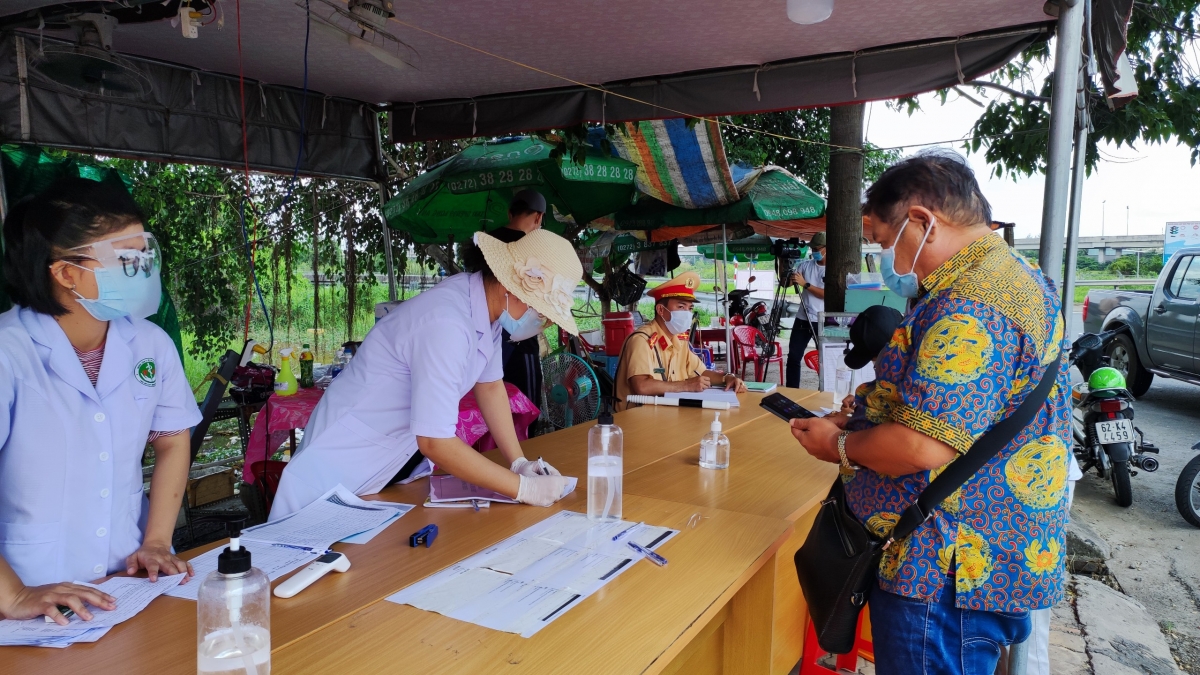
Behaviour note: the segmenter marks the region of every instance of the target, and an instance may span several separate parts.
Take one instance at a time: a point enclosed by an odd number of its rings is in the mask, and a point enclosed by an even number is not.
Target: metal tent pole
[[[388,281],[388,293],[389,301],[394,302],[398,299],[395,273],[391,235],[384,211],[388,196],[386,184],[387,166],[384,157],[381,132],[379,121],[379,113],[374,113],[373,118],[374,123],[373,127],[376,150],[377,173],[382,179],[377,183],[380,197],[380,214],[383,231],[385,262]]]
[[[1047,278],[1060,279],[1062,272],[1065,220],[1067,215],[1071,167],[1072,141],[1075,119],[1075,100],[1080,66],[1084,16],[1084,0],[1060,0],[1053,84],[1048,151],[1039,256],[1040,267]]]
[[[392,242],[389,226],[383,213],[384,207],[388,198],[386,185],[381,182],[378,186],[380,198],[380,209],[383,232],[385,262],[388,281],[388,293],[389,301],[394,302],[398,299],[396,275],[394,265]]]
[[[1081,210],[1082,193],[1086,171],[1086,149],[1089,120],[1086,105],[1086,88],[1078,95],[1082,105],[1079,111],[1079,120],[1075,135],[1075,147],[1070,200],[1070,207],[1066,240],[1066,259],[1065,272],[1062,285],[1062,303],[1061,310],[1067,323],[1068,337],[1070,333],[1077,273],[1078,244]]]
[[[728,263],[728,246],[726,224],[722,223],[722,273],[724,304],[726,343],[726,365],[729,373],[733,372],[733,347],[731,327],[729,312],[729,286],[728,271],[727,267]]]

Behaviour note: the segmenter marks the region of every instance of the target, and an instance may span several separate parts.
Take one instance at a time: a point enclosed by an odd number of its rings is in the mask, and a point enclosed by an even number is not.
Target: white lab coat
[[[381,491],[417,451],[417,435],[433,438],[449,438],[455,435],[459,402],[477,383],[502,380],[501,329],[490,321],[481,273],[456,275],[396,307],[371,329],[346,369],[335,378],[309,420],[302,443],[284,471],[270,513],[272,521],[299,510],[338,484],[362,496]]]
[[[93,579],[124,569],[126,557],[142,545],[145,525],[141,458],[150,432],[187,430],[202,419],[189,387],[175,346],[163,330],[143,319],[122,318],[110,322],[98,384],[93,387],[64,332],[51,316],[16,307],[0,315],[0,553],[27,586]]]

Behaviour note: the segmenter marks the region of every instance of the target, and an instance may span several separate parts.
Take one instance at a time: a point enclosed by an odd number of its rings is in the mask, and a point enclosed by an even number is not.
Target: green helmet
[[[1089,391],[1094,392],[1107,390],[1126,389],[1126,381],[1124,376],[1116,369],[1108,366],[1099,368],[1092,373],[1088,381]]]

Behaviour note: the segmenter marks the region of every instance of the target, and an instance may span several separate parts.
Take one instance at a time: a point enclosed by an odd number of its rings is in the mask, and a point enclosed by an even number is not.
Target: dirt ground
[[[1185,522],[1178,512],[1174,500],[1175,483],[1181,469],[1197,452],[1190,447],[1200,440],[1200,386],[1158,378],[1146,395],[1137,401],[1135,425],[1144,432],[1146,441],[1160,446],[1161,468],[1155,473],[1140,472],[1133,480],[1134,504],[1126,510],[1115,504],[1111,483],[1091,472],[1078,482],[1072,516],[1086,521],[1111,545],[1113,556],[1108,565],[1124,592],[1141,602],[1159,623],[1178,662],[1186,672],[1200,675],[1200,530]]]

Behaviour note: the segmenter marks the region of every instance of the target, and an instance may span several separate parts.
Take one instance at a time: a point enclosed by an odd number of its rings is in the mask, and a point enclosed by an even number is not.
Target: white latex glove
[[[517,500],[522,503],[539,506],[548,506],[561,499],[570,479],[562,476],[537,476],[519,475],[520,480]]]
[[[531,461],[521,456],[513,462],[510,468],[511,471],[519,475],[532,477],[544,475],[549,475],[558,476],[562,474],[548,463],[536,461]],[[547,472],[542,474],[542,467],[543,463]]]

